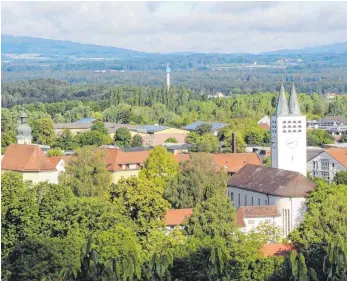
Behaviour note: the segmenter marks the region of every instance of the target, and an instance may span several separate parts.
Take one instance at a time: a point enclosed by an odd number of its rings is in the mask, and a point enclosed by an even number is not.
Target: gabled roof
[[[347,148],[339,148],[331,147],[326,150],[327,153],[342,165],[347,168]]]
[[[107,169],[110,171],[119,171],[123,170],[121,165],[134,164],[138,165],[138,169],[140,169],[140,165],[142,165],[145,161],[149,155],[150,151],[125,152],[119,149],[115,149],[114,148],[110,149],[104,149],[108,151],[106,153],[105,160],[107,165]]]
[[[56,171],[55,166],[51,163],[38,145],[14,144],[10,144],[7,149],[3,158],[2,163],[2,170],[9,170],[23,172],[29,172],[52,171]]]
[[[166,126],[152,125],[145,125],[143,126],[138,126],[134,128],[134,130],[140,132],[144,131],[145,132],[152,133],[164,130],[171,128]]]
[[[307,162],[311,160],[317,156],[321,153],[325,151],[325,149],[323,148],[312,147],[308,147],[306,148]]]
[[[276,206],[242,206],[237,209],[236,216],[237,224],[241,226],[245,227],[246,225],[244,221],[245,218],[252,218],[271,217],[275,217],[280,216],[280,214]]]
[[[270,129],[270,125],[267,123],[258,123],[258,126],[263,129],[269,131]]]
[[[71,155],[69,156],[55,156],[47,157],[47,158],[54,167],[56,167],[61,160],[62,160],[67,164],[71,161],[72,157]]]
[[[220,129],[228,125],[227,123],[220,123],[212,122],[198,121],[183,127],[183,129],[191,131],[195,131],[197,128],[199,126],[206,123],[212,125],[211,131],[215,131]]]
[[[265,244],[261,249],[261,251],[265,257],[272,256],[283,256],[287,254],[293,250],[295,250],[295,248],[293,244],[273,243],[275,244]]]
[[[171,209],[167,211],[165,219],[167,227],[168,226],[174,226],[183,224],[184,220],[192,215],[193,211],[193,209],[191,208],[187,208],[185,209]]]
[[[220,168],[224,168],[225,170],[226,171],[230,173],[234,173],[240,170],[243,166],[247,164],[262,165],[262,163],[257,154],[258,153],[222,153],[220,154],[210,154],[210,155],[214,161]],[[177,154],[173,156],[177,162],[186,161],[190,158],[190,154]]]
[[[247,164],[229,179],[228,184],[230,186],[253,191],[265,194],[288,197],[300,197],[307,196],[315,187],[315,183],[314,183],[298,172],[296,172],[257,165]]]

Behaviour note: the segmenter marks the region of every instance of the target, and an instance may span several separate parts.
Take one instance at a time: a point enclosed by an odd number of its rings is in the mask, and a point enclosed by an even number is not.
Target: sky
[[[1,22],[2,34],[38,37],[60,40],[68,40],[76,42],[117,47],[148,52],[159,52],[164,53],[193,51],[191,52],[257,53],[282,49],[294,49],[347,41],[347,2],[193,2],[100,2],[1,2]]]

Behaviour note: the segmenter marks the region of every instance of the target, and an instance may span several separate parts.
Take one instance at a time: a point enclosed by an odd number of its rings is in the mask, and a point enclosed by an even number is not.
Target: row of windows
[[[302,123],[300,119],[298,122],[297,122],[294,120],[293,122],[289,121],[288,122],[284,121],[282,123],[284,124],[289,123],[287,124],[291,123]]]
[[[288,128],[292,128],[291,125],[288,125]],[[302,128],[301,125],[298,125],[298,128]],[[293,128],[296,128],[296,125],[293,125]],[[283,127],[283,128],[287,128],[284,124]]]
[[[228,192],[228,196],[232,202],[236,203],[234,199],[234,193],[229,191]],[[238,206],[242,206],[241,197],[241,195],[242,194],[238,193]],[[244,197],[244,204],[243,206],[247,206],[248,204],[248,198],[246,194]],[[255,206],[255,201],[253,196],[251,196],[251,205],[249,206]],[[261,204],[261,200],[259,197],[257,201],[258,206],[262,205]],[[268,205],[268,200],[265,199],[264,203],[266,204],[264,205]],[[236,205],[235,203],[234,205]]]
[[[302,132],[302,130],[297,130],[299,131],[293,130],[294,131],[288,130],[289,131],[283,130],[283,133],[287,133],[285,132],[291,133]]]
[[[248,224],[250,225],[254,225],[255,221],[253,220],[248,220]],[[270,219],[265,219],[265,223],[270,223],[273,221]]]

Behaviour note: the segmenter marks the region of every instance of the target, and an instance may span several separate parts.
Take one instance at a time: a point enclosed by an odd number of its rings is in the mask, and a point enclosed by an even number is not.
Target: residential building
[[[271,206],[241,206],[237,208],[236,215],[236,222],[242,232],[248,232],[256,228],[263,223],[266,223],[275,227],[281,227],[281,215],[277,207],[273,205]]]
[[[38,145],[20,144],[10,144],[7,149],[2,160],[1,167],[2,172],[9,171],[13,171],[21,173],[24,181],[31,181],[36,184],[37,183],[46,181],[50,183],[58,183],[58,179],[59,173],[55,166],[50,162],[44,153]]]
[[[236,173],[232,176],[228,182],[228,196],[236,208],[251,206],[275,206],[280,213],[280,219],[276,219],[276,222],[282,231],[284,236],[287,236],[292,230],[298,226],[303,219],[306,208],[305,203],[306,196],[315,188],[315,184],[300,173],[292,171],[250,164],[246,164]]]
[[[294,83],[293,83],[289,99],[289,103],[287,103],[283,82],[282,81],[275,114],[271,118],[271,164],[273,168],[281,169],[300,172],[301,174],[306,176],[306,116],[301,114],[300,108]]]
[[[193,209],[191,208],[186,208],[184,209],[169,209],[166,214],[165,218],[166,228],[166,232],[168,233],[178,226],[181,229],[183,229],[183,223],[192,215],[193,211]]]
[[[121,179],[132,177],[137,177],[145,161],[149,155],[149,151],[145,151],[125,152],[120,149],[116,148],[108,148],[104,150],[108,151],[107,152],[105,158],[106,163],[108,171],[112,172],[112,182],[117,183]]]
[[[175,154],[189,153],[189,149],[193,146],[191,144],[181,143],[165,143],[161,145],[165,147],[166,147],[168,152]]]
[[[71,161],[72,157],[73,156],[50,156],[52,157],[47,157],[47,158],[50,162],[56,169],[58,172],[58,177],[63,172],[65,172],[65,166]]]
[[[332,147],[323,151],[317,155],[311,158],[307,163],[307,170],[310,175],[315,178],[322,178],[330,183],[332,182],[336,173],[340,171],[347,171],[347,148],[338,148]]]
[[[147,125],[145,126],[136,126],[138,127],[132,129],[131,132],[132,135],[138,134],[143,138],[143,142],[144,146],[151,146],[160,145],[164,144],[166,140],[170,138],[174,138],[176,139],[178,143],[185,143],[186,138],[190,131],[175,128],[171,128],[166,126],[152,125]]]
[[[230,175],[231,175],[239,171],[244,165],[251,164],[261,166],[262,163],[257,153],[224,153],[220,154],[209,154],[219,169],[224,169]],[[186,161],[190,158],[190,154],[177,154],[173,156],[177,162]]]
[[[192,131],[196,131],[196,130],[199,126],[203,124],[207,124],[211,125],[211,133],[213,133],[216,137],[218,133],[222,128],[223,128],[229,125],[226,123],[207,122],[204,121],[197,121],[182,128],[185,130]]]

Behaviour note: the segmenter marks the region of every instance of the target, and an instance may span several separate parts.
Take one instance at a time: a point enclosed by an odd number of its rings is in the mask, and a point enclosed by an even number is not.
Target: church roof
[[[314,183],[298,172],[267,167],[250,164],[247,164],[231,177],[227,184],[230,186],[276,196],[293,197],[300,197],[307,196],[315,187],[315,183]]]
[[[30,172],[51,171],[55,171],[56,169],[48,159],[44,153],[38,145],[14,144],[10,144],[7,149],[3,158],[2,163],[2,170],[8,170],[24,172]]]
[[[276,110],[275,115],[280,115],[284,116],[289,115],[289,111],[284,88],[283,81],[282,82],[278,98]]]
[[[236,219],[237,225],[241,226],[242,227],[246,227],[246,225],[244,221],[245,218],[252,218],[271,217],[275,217],[280,216],[280,214],[276,206],[240,206],[237,210],[236,215]]]
[[[294,83],[293,83],[289,100],[289,113],[292,115],[301,115],[300,106],[298,100],[296,89]]]

